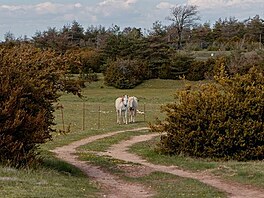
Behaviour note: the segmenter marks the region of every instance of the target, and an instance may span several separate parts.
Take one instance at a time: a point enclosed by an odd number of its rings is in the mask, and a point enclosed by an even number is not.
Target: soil
[[[120,165],[120,169],[125,170],[127,176],[134,177],[140,177],[155,171],[165,172],[186,178],[196,179],[206,184],[214,187],[226,193],[229,198],[264,198],[264,190],[256,188],[251,186],[223,180],[212,175],[208,172],[199,172],[199,173],[182,170],[176,166],[168,166],[152,164],[136,155],[128,152],[129,147],[136,143],[149,140],[159,135],[151,133],[146,135],[135,136],[129,140],[119,142],[119,143],[109,148],[104,154],[123,161],[135,163],[136,164]],[[57,154],[57,157],[75,166],[81,170],[91,179],[100,185],[103,193],[99,196],[110,198],[138,198],[153,197],[155,194],[155,189],[151,189],[151,187],[144,186],[140,183],[136,184],[127,182],[108,172],[103,171],[100,167],[92,165],[87,162],[79,160],[76,154],[76,150],[78,147],[100,139],[108,137],[121,133],[129,131],[139,131],[149,129],[147,128],[137,128],[137,129],[112,132],[105,134],[93,136],[77,141],[71,143],[71,144],[54,149],[53,152]],[[100,155],[103,153],[97,153]]]

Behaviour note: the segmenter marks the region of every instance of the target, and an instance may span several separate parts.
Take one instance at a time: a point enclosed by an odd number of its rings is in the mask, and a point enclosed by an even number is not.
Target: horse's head
[[[128,105],[128,96],[126,95],[124,95],[122,99],[123,103],[123,104],[126,108]]]
[[[129,97],[128,101],[130,110],[135,110],[133,109],[137,108],[138,101],[137,97],[133,96],[131,97]]]

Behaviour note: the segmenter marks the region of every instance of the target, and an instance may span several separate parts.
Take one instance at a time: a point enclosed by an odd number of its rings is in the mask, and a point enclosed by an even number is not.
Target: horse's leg
[[[119,110],[116,111],[117,115],[117,124],[120,124],[120,115]]]
[[[120,110],[120,115],[119,113],[120,118],[119,116],[120,120],[120,124],[124,123],[123,122],[123,117],[122,110]]]
[[[127,110],[125,110],[124,113],[125,124],[128,124],[127,117]]]
[[[122,110],[120,110],[120,124],[122,124],[124,122],[123,117]]]
[[[128,114],[128,120],[130,124],[131,121],[131,111],[129,109]]]
[[[121,110],[120,113],[120,119],[123,125],[125,122],[124,111]]]
[[[135,109],[134,108],[133,115],[133,122],[135,122],[136,118],[136,114],[137,110]]]

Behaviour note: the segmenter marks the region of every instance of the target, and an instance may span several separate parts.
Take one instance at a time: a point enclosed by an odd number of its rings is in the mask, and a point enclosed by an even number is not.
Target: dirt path
[[[127,198],[138,198],[151,197],[154,195],[153,191],[144,186],[126,182],[111,174],[103,171],[98,167],[89,164],[83,161],[78,160],[76,154],[75,156],[77,146],[78,147],[94,141],[128,131],[139,131],[149,129],[147,128],[137,128],[139,129],[118,131],[100,135],[93,136],[88,138],[77,141],[65,146],[57,148],[53,150],[59,158],[81,169],[86,175],[99,183],[104,191],[104,197]],[[165,166],[152,164],[142,159],[138,156],[128,152],[129,147],[134,144],[140,142],[149,140],[158,135],[156,134],[150,134],[146,135],[136,136],[129,140],[121,142],[109,148],[105,154],[117,159],[140,164],[153,170],[173,174],[182,177],[196,179],[204,183],[214,187],[228,194],[232,198],[264,198],[264,190],[256,189],[236,183],[226,182],[218,178],[212,176],[207,173],[195,173],[182,170],[175,166]]]
[[[87,163],[83,161],[79,160],[75,154],[78,147],[100,139],[112,136],[121,133],[129,131],[139,131],[149,129],[147,128],[137,128],[139,129],[126,130],[113,132],[105,134],[93,136],[88,138],[83,139],[79,141],[72,142],[71,144],[61,147],[59,147],[51,151],[57,154],[57,157],[75,166],[81,170],[90,178],[97,182],[101,185],[104,192],[103,197],[112,198],[139,198],[152,197],[153,195],[152,191],[141,185],[137,185],[133,183],[128,183],[109,173],[105,172],[98,167]]]
[[[249,188],[248,186],[235,183],[227,182],[206,173],[195,173],[182,170],[175,166],[168,166],[158,165],[152,164],[142,159],[138,156],[134,154],[128,152],[129,147],[136,143],[149,140],[158,135],[155,134],[149,134],[147,135],[143,135],[134,137],[129,140],[121,142],[117,144],[110,147],[107,153],[114,158],[135,163],[141,164],[144,166],[150,167],[156,171],[164,172],[187,178],[196,179],[204,183],[214,187],[224,192],[228,193],[229,197],[236,198],[264,198],[264,190]]]

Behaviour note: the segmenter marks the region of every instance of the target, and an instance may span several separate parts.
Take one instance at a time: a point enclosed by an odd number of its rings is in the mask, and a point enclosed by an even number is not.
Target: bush
[[[95,50],[78,48],[79,49],[75,49],[67,50],[67,51],[65,54],[65,55],[68,59],[69,68],[69,72],[73,74],[78,74],[82,73],[87,74],[95,72],[95,73],[99,73],[101,72],[101,68],[100,67],[102,63],[102,56],[100,52]]]
[[[119,59],[116,61],[112,61],[107,63],[107,68],[105,74],[105,82],[107,85],[115,87],[121,89],[128,89],[133,88],[139,84],[143,82],[143,81],[146,77],[147,73],[146,71],[147,71],[145,64],[141,61],[133,60],[127,60]]]
[[[208,70],[208,68],[206,66],[206,62],[202,61],[193,61],[189,69],[187,74],[186,75],[186,79],[192,81],[196,81],[205,79],[205,72],[209,71]]]
[[[62,91],[66,89],[71,92],[79,93],[79,89],[63,80],[66,70],[64,66],[65,62],[64,58],[49,50],[43,51],[33,47],[32,45],[26,45],[22,44],[11,47],[4,47],[1,49],[0,62],[0,136],[0,163],[16,167],[24,167],[34,165],[38,157],[38,149],[39,145],[46,142],[52,138],[51,134],[55,131],[51,128],[54,124],[53,119],[54,108],[52,103],[57,101],[59,96],[56,92]]]
[[[264,126],[263,122],[264,114],[264,83],[263,72],[259,72],[253,67],[249,73],[241,76],[237,75],[228,78],[224,72],[216,78],[218,84],[208,84],[204,85],[198,90],[186,90],[180,91],[176,97],[175,103],[164,106],[163,110],[167,115],[164,121],[157,120],[156,124],[151,125],[151,131],[165,133],[161,137],[159,145],[159,151],[168,154],[184,155],[197,157],[210,158],[229,160],[231,159],[244,161],[247,160],[260,160],[264,159]]]
[[[259,51],[243,52],[236,51],[232,53],[230,57],[230,62],[227,66],[228,70],[230,74],[235,74],[239,73],[240,74],[244,74],[248,72],[252,67],[256,67],[259,69],[263,70],[264,68],[263,59],[264,61],[264,56],[263,52]]]
[[[187,54],[183,53],[177,53],[173,56],[171,57],[170,68],[170,70],[168,70],[168,78],[171,79],[178,79],[184,75],[186,75],[188,72],[194,60],[195,59],[191,56]]]

